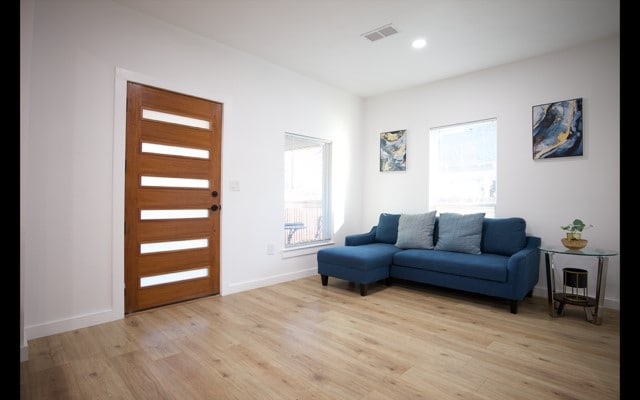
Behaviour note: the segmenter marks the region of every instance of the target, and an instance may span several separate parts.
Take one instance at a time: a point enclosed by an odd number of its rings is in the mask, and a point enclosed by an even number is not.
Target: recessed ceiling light
[[[420,38],[418,39],[417,39],[412,42],[412,46],[417,49],[423,48],[426,44],[426,40],[421,38]]]

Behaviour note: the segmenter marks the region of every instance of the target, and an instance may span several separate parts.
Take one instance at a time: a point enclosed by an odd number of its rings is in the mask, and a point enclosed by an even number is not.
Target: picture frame
[[[583,156],[583,109],[582,98],[571,99],[532,106],[532,124],[533,160],[552,158]]]
[[[404,130],[400,130],[384,132],[380,133],[380,172],[397,171],[406,171],[406,129]]]

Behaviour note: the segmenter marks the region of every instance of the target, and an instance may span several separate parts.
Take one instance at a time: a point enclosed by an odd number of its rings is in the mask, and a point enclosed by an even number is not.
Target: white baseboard
[[[115,312],[112,310],[104,310],[106,311],[97,312],[92,314],[82,315],[38,325],[26,326],[24,330],[25,334],[25,340],[29,340],[82,328],[91,326],[124,318],[124,314],[121,312]]]
[[[38,338],[82,328],[116,320],[125,317],[119,313],[115,313],[111,310],[87,315],[74,317],[43,324],[24,327],[25,344],[20,346],[20,362],[28,361],[28,340]]]
[[[261,279],[254,280],[230,284],[223,290],[221,290],[221,295],[227,295],[253,289],[272,285],[289,281],[303,278],[315,275],[317,275],[317,267],[311,268],[273,276]]]

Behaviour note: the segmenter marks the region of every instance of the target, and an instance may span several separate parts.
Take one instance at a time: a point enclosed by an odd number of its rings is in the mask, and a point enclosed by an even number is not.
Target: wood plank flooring
[[[321,286],[319,275],[231,295],[210,297],[132,315],[120,320],[29,341],[29,360],[20,365],[20,399],[326,399],[346,400],[417,399],[539,400],[556,399],[604,400],[620,398],[620,311],[605,309],[602,326],[586,322],[583,308],[567,306],[563,316],[555,318],[548,316],[546,298],[527,298],[519,304],[518,314],[510,314],[508,301],[406,282],[396,282],[388,288],[381,283],[370,285],[368,296],[361,297],[357,286],[330,277],[328,287]]]

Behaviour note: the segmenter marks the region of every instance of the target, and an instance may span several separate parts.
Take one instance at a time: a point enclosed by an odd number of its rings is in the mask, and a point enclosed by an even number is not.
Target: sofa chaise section
[[[327,286],[329,276],[349,281],[359,285],[361,296],[367,295],[368,284],[381,280],[385,280],[389,285],[389,267],[392,262],[393,255],[401,250],[393,245],[385,243],[369,243],[356,246],[342,246],[323,249],[319,250],[317,255],[318,267],[318,272],[321,276],[323,286]]]

